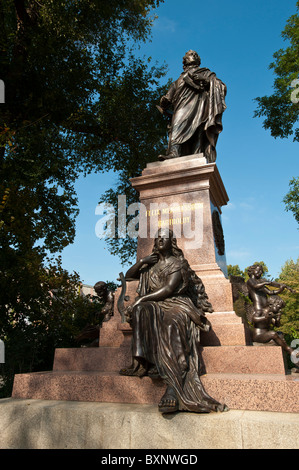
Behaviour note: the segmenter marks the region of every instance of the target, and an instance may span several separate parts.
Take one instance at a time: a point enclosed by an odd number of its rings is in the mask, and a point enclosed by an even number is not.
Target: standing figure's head
[[[185,55],[183,58],[183,67],[184,69],[189,66],[194,65],[198,65],[198,67],[201,63],[201,60],[197,52],[192,50],[189,50]]]

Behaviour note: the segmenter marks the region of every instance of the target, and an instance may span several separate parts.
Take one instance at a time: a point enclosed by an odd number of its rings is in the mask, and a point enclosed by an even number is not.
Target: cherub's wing
[[[234,302],[238,300],[241,294],[245,296],[249,296],[247,295],[249,294],[247,285],[243,277],[241,276],[235,276],[231,275],[230,277],[230,281],[232,285],[233,301]]]

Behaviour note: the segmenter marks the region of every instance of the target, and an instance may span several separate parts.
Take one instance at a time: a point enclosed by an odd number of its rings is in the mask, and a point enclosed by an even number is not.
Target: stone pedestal
[[[56,349],[53,371],[15,375],[12,398],[19,399],[56,400],[91,402],[139,404],[158,404],[165,390],[165,384],[158,379],[119,376],[119,369],[131,363],[130,343],[126,340],[119,346],[101,346],[97,348]],[[201,380],[207,392],[217,400],[227,404],[230,409],[286,412],[299,413],[299,404],[297,398],[299,394],[299,382],[296,376],[286,375],[284,368],[284,358],[280,347],[254,346],[203,346],[200,352],[202,368]],[[109,321],[116,328],[115,333],[116,344],[119,340],[117,332],[123,330],[124,326],[115,319]]]
[[[214,309],[214,313],[206,315],[212,326],[211,332],[201,332],[201,380],[208,394],[217,400],[227,404],[231,409],[288,412],[299,413],[299,379],[286,373],[284,354],[279,346],[252,346],[246,340],[246,331],[241,319],[233,312],[231,284],[226,277],[225,249],[221,221],[221,207],[227,203],[228,197],[215,163],[209,165],[200,154],[162,162],[148,164],[141,176],[132,180],[132,184],[139,192],[143,210],[143,219],[141,214],[137,259],[152,253],[154,238],[158,228],[168,223],[177,235],[178,243],[191,267],[203,281],[210,301]],[[120,289],[115,294],[115,315],[102,326],[100,333],[100,348],[56,349],[53,371],[37,373],[15,375],[13,398],[53,400],[69,400],[137,404],[157,404],[164,392],[165,386],[160,379],[119,376],[120,368],[131,365],[131,327],[126,323],[122,323],[116,307]],[[127,293],[133,303],[136,296],[137,282],[128,282]]]
[[[19,374],[15,376],[12,398],[19,399],[59,400],[91,402],[139,404],[157,404],[165,390],[165,384],[158,379],[119,376],[120,369],[131,364],[131,327],[126,323],[121,323],[120,315],[116,312],[109,322],[103,324],[100,336],[100,348],[82,348],[56,349],[53,367],[54,371],[24,374]],[[202,331],[200,356],[201,366],[201,379],[206,391],[218,401],[226,403],[230,409],[289,412],[299,413],[299,381],[296,375],[286,375],[285,359],[282,349],[277,346],[246,346],[240,327],[244,326],[235,314],[223,313],[213,313],[208,315],[213,329],[208,333]],[[132,283],[128,293],[132,295],[133,301],[136,285]]]
[[[101,331],[101,343],[99,348],[80,348],[56,349],[53,367],[53,371],[15,375],[12,399],[60,400],[88,402],[139,404],[158,404],[165,390],[165,384],[158,379],[119,376],[120,369],[131,364],[131,329],[127,323],[122,323],[116,311],[110,321],[103,324]],[[273,411],[299,413],[299,381],[296,375],[286,375],[285,359],[282,349],[277,346],[248,346],[240,344],[240,330],[232,331],[233,320],[230,314],[213,314],[208,317],[213,326],[212,332],[202,334],[202,345],[200,351],[201,379],[206,391],[218,401],[226,403],[230,409],[243,410]]]
[[[169,227],[176,234],[178,246],[182,249],[191,267],[203,281],[208,295],[215,311],[220,312],[233,312],[233,307],[231,286],[227,276],[225,245],[221,223],[221,207],[227,204],[228,197],[215,162],[207,164],[203,154],[198,154],[159,162],[149,163],[140,176],[131,180],[131,184],[139,193],[141,205],[140,218],[140,228],[137,252],[137,260],[151,253],[156,232],[161,227]]]

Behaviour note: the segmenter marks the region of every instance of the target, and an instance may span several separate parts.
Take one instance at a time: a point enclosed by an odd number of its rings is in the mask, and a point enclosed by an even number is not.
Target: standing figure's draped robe
[[[173,114],[170,130],[170,145],[180,145],[190,141],[200,128],[205,134],[207,140],[210,145],[215,148],[219,133],[222,131],[222,115],[226,108],[225,99],[227,90],[225,84],[217,78],[215,74],[208,69],[195,66],[184,71],[180,76],[171,86],[165,97],[172,104]],[[199,85],[198,75],[209,82],[209,90],[202,90]],[[215,149],[209,159],[215,161],[216,157]]]

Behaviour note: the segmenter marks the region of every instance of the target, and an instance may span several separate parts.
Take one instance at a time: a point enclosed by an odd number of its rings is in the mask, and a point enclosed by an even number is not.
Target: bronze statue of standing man
[[[217,78],[215,74],[206,68],[200,68],[201,60],[197,52],[190,50],[185,55],[183,59],[183,72],[180,76],[171,86],[166,95],[161,98],[160,103],[162,113],[168,115],[172,115],[171,123],[169,127],[169,143],[166,155],[161,155],[158,157],[161,161],[186,155],[203,153],[206,158],[208,163],[216,161],[216,145],[219,133],[222,131],[222,114],[226,108],[225,99],[227,89],[225,84]]]

